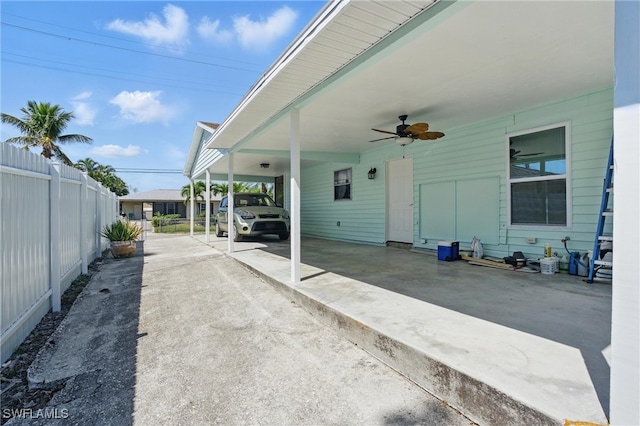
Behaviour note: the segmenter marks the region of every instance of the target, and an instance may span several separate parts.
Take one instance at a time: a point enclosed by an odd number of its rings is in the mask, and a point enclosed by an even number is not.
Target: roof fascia
[[[360,164],[360,155],[356,153],[324,152],[314,151],[301,151],[300,156],[301,160],[310,160],[326,162],[334,162],[343,163]],[[277,157],[286,158],[290,158],[290,151],[286,150],[249,149],[239,149],[238,153],[263,155]]]

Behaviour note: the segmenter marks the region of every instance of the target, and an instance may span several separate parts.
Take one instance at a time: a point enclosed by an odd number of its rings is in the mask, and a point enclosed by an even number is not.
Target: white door
[[[387,189],[386,193],[387,213],[387,241],[413,243],[413,224],[414,210],[413,187],[413,159],[410,157],[402,159],[389,161],[387,164]]]

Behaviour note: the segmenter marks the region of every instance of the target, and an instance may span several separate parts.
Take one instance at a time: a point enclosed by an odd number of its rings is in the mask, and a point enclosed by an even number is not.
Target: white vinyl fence
[[[50,309],[60,311],[61,295],[80,274],[88,272],[88,265],[108,247],[108,242],[100,236],[102,228],[118,219],[118,199],[116,195],[77,169],[56,163],[34,154],[6,143],[0,143],[0,289],[1,293],[0,308],[1,326],[0,343],[3,363]]]

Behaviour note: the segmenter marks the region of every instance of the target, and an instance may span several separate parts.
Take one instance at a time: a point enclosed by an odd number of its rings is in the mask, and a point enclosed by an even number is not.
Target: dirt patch
[[[23,342],[0,368],[0,395],[2,402],[2,410],[0,414],[0,424],[4,424],[24,410],[36,411],[45,407],[54,394],[64,388],[65,384],[61,381],[44,388],[30,390],[28,385],[27,370],[36,357],[41,348],[45,345],[56,345],[51,336],[66,316],[77,298],[89,282],[92,275],[98,271],[103,262],[103,258],[98,258],[88,267],[88,274],[84,274],[75,279],[62,296],[60,313],[49,311]]]

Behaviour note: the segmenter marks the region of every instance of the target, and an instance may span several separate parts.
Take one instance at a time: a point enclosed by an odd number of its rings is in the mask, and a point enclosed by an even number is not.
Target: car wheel
[[[288,240],[290,235],[290,233],[288,232],[283,232],[279,234],[280,241],[281,240]]]
[[[223,232],[221,228],[219,223],[216,223],[215,228],[215,234],[217,237],[221,237],[223,236]]]
[[[234,224],[233,231],[233,240],[236,242],[242,241],[242,236],[237,230],[237,228]]]

